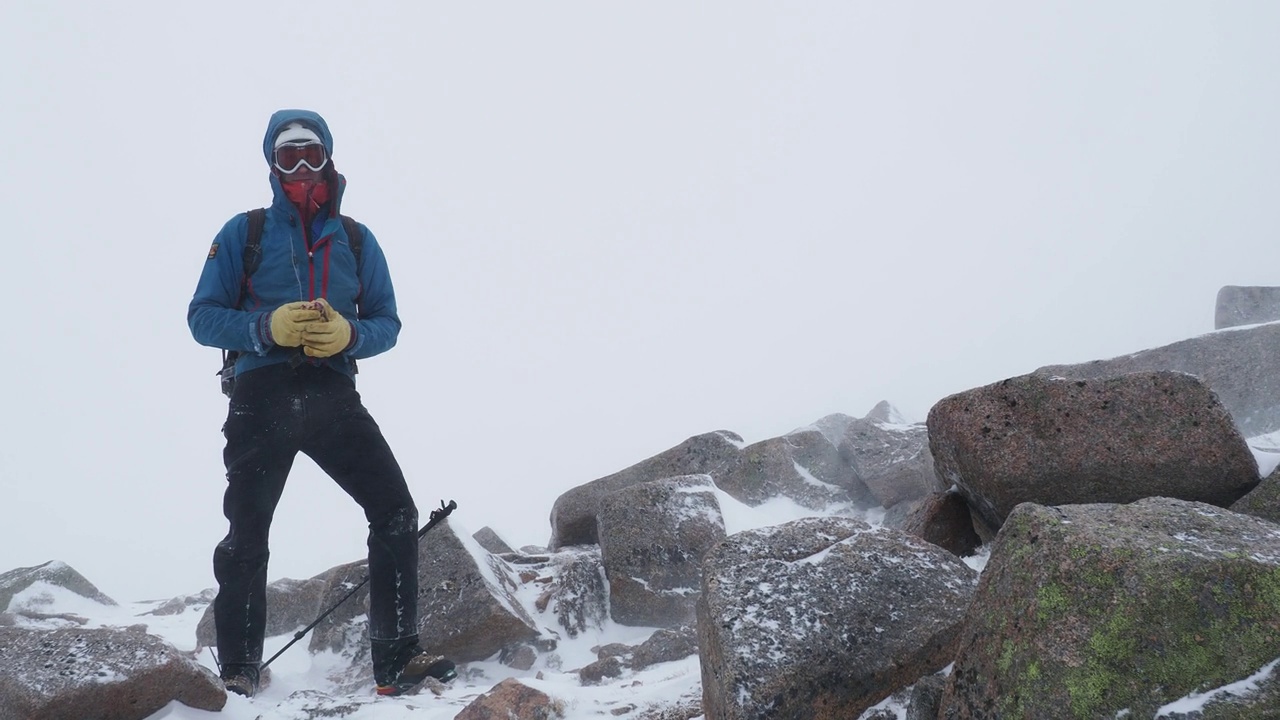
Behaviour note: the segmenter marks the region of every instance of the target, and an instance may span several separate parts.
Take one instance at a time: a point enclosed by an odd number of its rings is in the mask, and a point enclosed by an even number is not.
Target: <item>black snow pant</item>
[[[305,453],[362,507],[368,522],[369,624],[375,668],[388,664],[391,655],[417,643],[418,547],[417,511],[401,470],[379,428],[362,403],[350,377],[326,367],[304,363],[296,368],[281,363],[249,371],[237,378],[224,431],[227,486],[223,510],[231,525],[228,534],[216,547],[212,563],[219,589],[214,604],[218,651],[225,673],[248,668],[255,675],[262,658],[265,627],[269,527],[297,452]]]

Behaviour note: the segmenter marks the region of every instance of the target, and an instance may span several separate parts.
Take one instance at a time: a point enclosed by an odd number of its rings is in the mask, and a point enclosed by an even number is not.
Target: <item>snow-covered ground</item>
[[[221,714],[201,711],[173,702],[147,720],[310,720],[317,717],[342,717],[354,720],[447,720],[502,680],[512,677],[564,703],[566,720],[626,716],[622,708],[642,709],[701,697],[700,667],[697,656],[653,666],[639,672],[625,671],[623,676],[596,686],[582,686],[576,670],[597,659],[593,648],[610,643],[637,645],[647,639],[655,628],[626,627],[607,621],[602,628],[590,629],[574,639],[562,638],[555,653],[542,656],[530,671],[515,671],[494,659],[468,664],[461,675],[437,694],[429,690],[399,698],[379,698],[373,691],[341,695],[328,677],[346,661],[333,653],[311,654],[304,639],[272,663],[270,684],[253,700],[231,695]],[[12,598],[9,610],[25,609],[48,617],[67,613],[89,619],[86,627],[144,625],[183,652],[196,651],[196,626],[208,603],[198,602],[176,615],[149,615],[169,598],[106,606],[45,583],[37,583]],[[716,490],[729,534],[815,515],[812,511],[780,498],[755,508],[746,506]],[[1280,433],[1249,440],[1264,476],[1280,465]],[[1210,691],[1185,697],[1162,708],[1162,713],[1195,711],[1214,697],[1219,691]],[[907,716],[902,702],[889,698],[872,709],[890,709],[902,720]],[[292,633],[267,639],[266,652],[268,658],[291,639]],[[1269,665],[1256,675],[1221,690],[1245,690],[1271,670]],[[981,572],[988,556],[984,552],[966,560],[970,566]],[[216,667],[211,651],[204,649],[197,660],[212,670]],[[883,511],[871,511],[864,518],[875,526],[881,523]],[[52,626],[65,625],[69,621],[53,619],[23,623]],[[198,593],[200,588],[174,588],[174,596]],[[536,617],[531,597],[521,597]],[[839,507],[831,512],[845,514]]]
[[[592,648],[611,643],[640,644],[657,628],[626,627],[609,621],[600,629],[589,629],[575,638],[562,637],[554,654],[542,656],[530,671],[513,670],[494,659],[465,665],[465,671],[438,695],[426,689],[415,695],[383,699],[371,691],[354,695],[337,693],[329,676],[347,661],[331,653],[311,654],[304,638],[271,664],[271,683],[252,700],[232,695],[220,714],[196,710],[174,702],[148,720],[293,720],[337,716],[359,720],[443,720],[451,717],[502,680],[512,676],[564,703],[566,720],[612,717],[611,711],[629,706],[639,709],[701,697],[700,665],[696,656],[656,665],[639,672],[625,671],[623,675],[597,686],[582,686],[576,670],[598,659]],[[184,653],[196,650],[196,626],[208,603],[195,603],[177,615],[148,615],[170,599],[164,598],[105,606],[56,587],[38,582],[12,598],[10,609],[25,609],[45,615],[72,614],[90,619],[86,627],[145,625]],[[781,498],[757,507],[746,506],[717,490],[728,533],[776,524],[814,515],[813,511]],[[291,633],[267,639],[264,656],[270,657],[293,637]],[[216,671],[212,653],[207,648],[198,655],[198,662]],[[518,595],[532,616],[539,617],[532,605],[537,594]],[[450,521],[460,538],[470,541],[470,531],[461,523]],[[174,588],[174,597],[199,593],[201,588]],[[876,524],[883,513],[872,513],[867,520]],[[44,624],[67,625],[66,621],[51,620]]]
[[[640,707],[699,694],[700,670],[696,656],[655,666],[596,687],[582,687],[575,670],[597,659],[591,648],[609,643],[641,644],[656,628],[629,627],[608,623],[602,628],[559,643],[553,668],[544,656],[531,671],[516,671],[493,660],[466,665],[466,672],[437,695],[427,690],[411,696],[384,699],[373,694],[372,687],[365,694],[337,695],[328,676],[347,662],[333,653],[310,654],[304,638],[272,663],[270,684],[251,700],[230,694],[222,713],[195,710],[175,702],[150,717],[174,720],[297,720],[314,717],[337,717],[385,720],[428,720],[452,718],[467,704],[505,678],[513,677],[565,703],[567,718],[611,716],[609,710],[629,705]],[[106,606],[46,583],[36,583],[14,597],[8,608],[29,610],[47,616],[69,614],[89,619],[82,627],[120,627],[141,624],[185,653],[196,650],[196,626],[208,603],[196,603],[177,615],[148,615],[168,600],[161,599]],[[265,651],[268,658],[292,639],[292,633],[267,639]],[[29,626],[59,627],[72,625],[68,620],[20,621]],[[197,659],[212,670],[216,667],[212,653],[206,648]],[[322,709],[340,714],[320,715]]]

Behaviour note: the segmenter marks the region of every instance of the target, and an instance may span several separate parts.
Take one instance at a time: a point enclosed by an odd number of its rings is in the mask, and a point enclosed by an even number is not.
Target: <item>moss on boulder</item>
[[[1128,709],[1133,717],[1151,717],[1160,706],[1196,691],[1208,690],[1249,676],[1274,658],[1280,645],[1280,526],[1205,504],[1153,497],[1128,505],[1018,506],[1000,532],[962,630],[959,653],[944,698],[947,718],[1111,718]]]

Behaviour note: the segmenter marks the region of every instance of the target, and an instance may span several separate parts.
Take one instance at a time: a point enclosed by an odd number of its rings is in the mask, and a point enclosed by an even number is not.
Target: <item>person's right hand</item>
[[[322,319],[322,308],[313,302],[300,301],[283,305],[271,313],[270,320],[270,329],[272,340],[276,345],[288,347],[296,347],[302,344],[302,330],[307,324]]]

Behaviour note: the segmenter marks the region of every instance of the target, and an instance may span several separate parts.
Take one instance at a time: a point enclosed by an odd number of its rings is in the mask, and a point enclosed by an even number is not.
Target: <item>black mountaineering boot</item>
[[[454,663],[442,656],[430,654],[422,649],[413,637],[410,644],[403,645],[388,658],[378,658],[383,662],[375,662],[375,676],[377,694],[387,696],[401,695],[411,691],[429,676],[441,682],[448,682],[457,677]]]
[[[254,663],[229,663],[223,665],[221,669],[221,677],[227,691],[246,697],[251,698],[255,695],[259,688],[260,672],[258,664]]]

